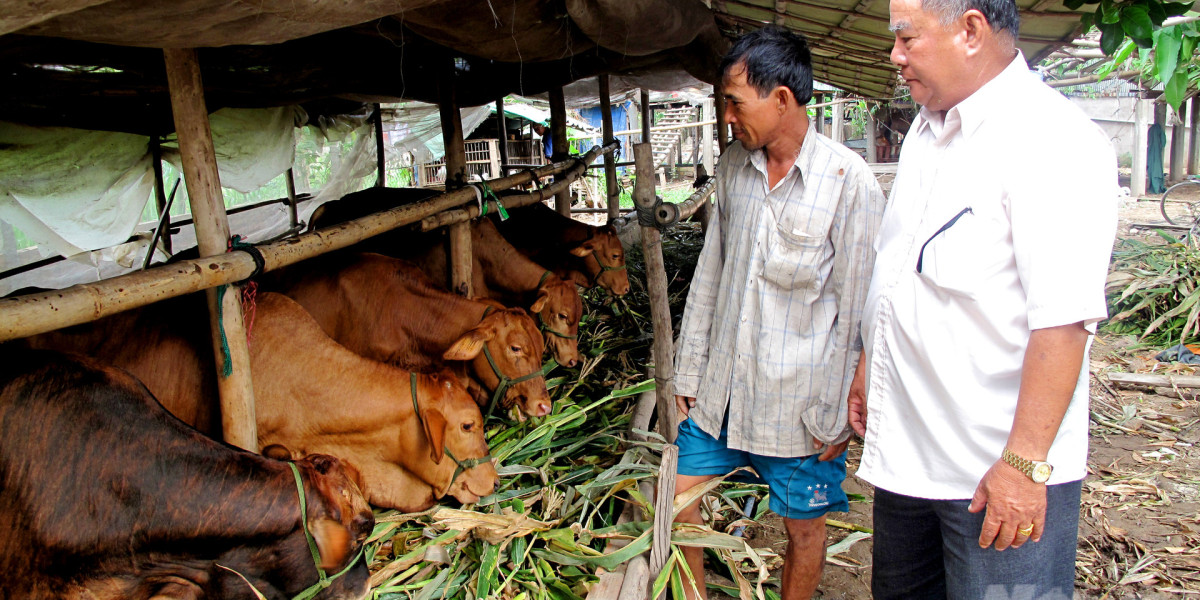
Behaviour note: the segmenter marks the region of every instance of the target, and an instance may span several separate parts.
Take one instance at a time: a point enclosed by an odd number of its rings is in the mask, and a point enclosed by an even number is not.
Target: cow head
[[[308,527],[316,540],[321,556],[322,568],[328,570],[339,569],[345,565],[346,553],[354,553],[364,543],[374,527],[373,513],[362,492],[361,474],[352,465],[332,456],[321,454],[311,454],[295,462],[305,480]],[[343,534],[338,532],[349,532],[352,537],[344,542],[338,539]],[[349,546],[343,551],[342,544]]]
[[[541,358],[545,350],[544,341],[535,323],[523,309],[489,310],[478,325],[465,333],[442,355],[444,360],[471,360],[474,373],[493,394],[500,388],[503,394],[501,402],[506,408],[516,404],[524,414],[532,416],[545,416],[551,411],[551,400],[541,373]]]
[[[551,351],[554,358],[559,364],[569,367],[575,366],[580,360],[577,346],[578,326],[583,311],[581,298],[574,284],[564,281],[556,275],[550,274],[544,278],[538,289],[536,300],[529,310],[538,316],[539,326],[543,332],[546,345]]]
[[[588,275],[592,281],[613,295],[622,296],[628,292],[630,288],[624,257],[624,250],[616,231],[612,225],[607,225],[596,230],[595,235],[569,250],[572,255],[582,258]]]
[[[413,474],[432,486],[436,497],[451,495],[465,503],[477,502],[481,497],[492,493],[498,484],[498,475],[490,458],[483,425],[483,417],[478,406],[450,371],[443,369],[437,372],[417,375],[417,405],[430,461],[420,460],[410,468]]]

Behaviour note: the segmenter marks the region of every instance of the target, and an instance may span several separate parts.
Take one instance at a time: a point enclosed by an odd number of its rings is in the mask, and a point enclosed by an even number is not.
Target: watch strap
[[[1002,453],[1002,460],[1006,463],[1020,471],[1032,479],[1035,465],[1033,461],[1024,458],[1014,453],[1006,447],[1005,447]]]

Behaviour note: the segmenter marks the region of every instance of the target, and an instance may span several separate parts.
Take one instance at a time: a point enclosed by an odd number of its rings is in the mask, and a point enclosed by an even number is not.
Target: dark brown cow
[[[443,446],[464,462],[487,454],[480,410],[457,379],[447,371],[416,375],[422,407],[441,414],[422,424],[414,420],[410,373],[359,356],[332,341],[299,305],[281,295],[260,292],[251,333],[251,373],[254,386],[261,447],[276,441],[302,453],[325,451],[351,463],[362,473],[366,497],[377,506],[395,508],[433,504],[431,499],[390,478],[402,466],[438,491],[436,497],[449,493],[468,503],[491,491],[497,481],[494,467],[487,462],[454,479],[455,461],[439,459]],[[208,328],[204,296],[197,294],[165,301],[86,324],[27,338],[29,346],[77,352],[125,369],[141,380],[173,414],[194,416],[211,426],[205,433],[218,434],[220,420],[214,407],[216,370],[209,344],[196,342]],[[281,428],[281,419],[304,427],[287,429],[278,437],[264,437],[264,433]],[[428,435],[444,438],[431,445],[425,427],[434,428]],[[178,381],[194,382],[193,390],[179,385]]]
[[[422,271],[411,263],[374,253],[354,254],[336,253],[289,268],[268,279],[267,286],[284,293],[301,304],[329,336],[347,348],[363,356],[402,367],[422,370],[431,367],[437,359],[470,362],[473,373],[487,391],[476,398],[484,405],[499,392],[505,407],[515,404],[528,416],[545,416],[551,411],[551,400],[540,372],[544,343],[535,323],[522,309],[498,309],[483,302],[467,299],[433,285]]]
[[[562,215],[541,202],[510,211],[511,218],[501,221],[493,216],[493,221],[502,235],[518,249],[539,264],[554,271],[564,279],[572,280],[583,287],[590,288],[598,285],[610,293],[619,296],[626,294],[630,286],[627,274],[623,247],[613,225],[593,226]]]
[[[578,324],[582,314],[582,303],[575,287],[540,266],[520,253],[500,235],[486,218],[472,223],[473,238],[472,249],[475,261],[472,269],[477,296],[491,296],[511,305],[515,304],[526,307],[539,318],[539,326],[545,333],[546,345],[558,363],[570,367],[579,363],[577,344]],[[355,246],[357,250],[375,252],[394,257],[413,260],[436,282],[447,281],[449,272],[443,240],[445,236],[398,230],[376,236]],[[363,191],[323,205],[313,214],[312,228],[325,227],[429,197],[431,193],[425,190],[378,188],[372,192]]]
[[[0,573],[0,598],[102,598],[253,599],[252,585],[268,599],[289,599],[318,582],[318,572],[304,533],[310,531],[319,550],[320,567],[332,575],[352,564],[318,598],[359,598],[365,594],[369,573],[358,552],[374,524],[372,513],[336,457],[315,455],[296,462],[307,507],[302,520],[297,482],[290,465],[231,448],[207,438],[167,413],[140,383],[123,371],[53,352],[9,346],[0,350]]]

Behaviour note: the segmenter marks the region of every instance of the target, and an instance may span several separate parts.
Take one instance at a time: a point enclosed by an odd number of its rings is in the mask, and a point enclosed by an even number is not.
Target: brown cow
[[[530,311],[537,315],[540,329],[544,332],[546,344],[559,364],[572,367],[579,363],[579,355],[577,345],[579,322],[583,312],[581,299],[574,283],[565,281],[523,255],[502,237],[489,219],[472,221],[473,282],[476,296],[492,297],[507,304],[516,303],[530,307]],[[437,243],[412,257],[429,276],[435,279],[448,271],[447,256],[443,245]]]
[[[541,267],[520,253],[500,235],[486,218],[472,222],[473,274],[477,297],[490,295],[506,303],[516,301],[538,317],[540,327],[545,333],[546,345],[558,363],[570,367],[578,365],[579,357],[577,346],[578,324],[582,314],[582,303],[575,287]],[[394,257],[414,260],[436,282],[448,281],[448,265],[442,235],[396,230],[373,237],[355,246],[356,250],[375,252]],[[429,197],[430,192],[403,188],[377,188],[369,193],[365,190],[322,205],[312,218],[312,228],[325,227]]]
[[[250,351],[260,447],[278,443],[297,453],[328,453],[350,462],[362,473],[366,498],[377,506],[412,511],[427,508],[433,503],[423,496],[415,499],[402,468],[433,488],[434,498],[449,494],[468,504],[493,491],[498,482],[496,470],[489,457],[480,410],[456,377],[446,369],[421,375],[362,357],[331,340],[303,307],[282,294],[260,292]],[[291,377],[262,378],[263,373],[291,373]],[[291,343],[303,349],[302,353],[280,351]]]
[[[470,361],[474,375],[488,391],[476,398],[486,405],[490,396],[494,403],[500,393],[504,407],[515,403],[527,416],[547,416],[552,406],[540,368],[545,345],[534,321],[521,309],[497,309],[483,302],[467,299],[437,287],[414,264],[373,253],[354,254],[336,253],[288,268],[268,279],[268,286],[296,300],[311,314],[330,337],[360,355],[402,367],[421,370],[432,366],[435,357],[453,361]]]
[[[330,339],[301,307],[282,295],[261,293],[257,304],[251,338],[251,371],[256,397],[256,413],[262,446],[277,441],[305,453],[317,451],[327,439],[362,439],[364,444],[379,443],[369,436],[399,435],[395,415],[413,415],[410,373],[358,356]],[[209,423],[208,434],[219,435],[214,358],[208,342],[196,341],[208,337],[205,296],[196,294],[160,302],[93,322],[27,338],[28,346],[78,352],[128,370],[158,396],[166,408],[190,423]],[[437,451],[398,453],[398,444],[429,446],[424,428],[411,417],[402,431],[414,439],[390,439],[387,448],[342,446],[328,453],[353,463],[362,472],[367,499],[382,507],[411,507],[417,502],[405,487],[385,478],[395,471],[379,462],[390,457],[438,490],[438,497],[448,492],[467,502],[493,489],[497,478],[492,464],[481,464],[451,488],[454,461],[445,459],[436,465]],[[440,411],[447,424],[434,434],[445,437],[444,444],[461,461],[486,455],[481,413],[457,379],[445,372],[418,376],[420,401],[431,410]],[[368,395],[378,413],[356,426],[358,438],[345,437],[345,421],[337,409]],[[306,423],[306,431],[290,431],[287,440],[261,437],[270,416]],[[463,427],[470,429],[469,440],[456,433]],[[391,406],[382,406],[384,394],[390,394]],[[301,435],[312,436],[301,445],[295,438]],[[179,385],[178,381],[190,382],[192,389]],[[420,500],[427,508],[431,501],[423,496]],[[456,435],[444,436],[446,429],[454,430]],[[312,359],[318,349],[323,359]]]
[[[296,476],[289,465],[225,446],[200,434],[163,410],[146,388],[125,372],[87,360],[10,345],[0,350],[0,573],[0,598],[121,598],[254,599],[251,585],[269,599],[291,598],[318,582],[318,566],[332,576],[346,568],[317,598],[359,598],[365,594],[369,572],[358,552],[374,524],[372,513],[336,457],[315,455],[296,462],[306,506],[303,519]],[[319,552],[319,564],[315,564],[304,532],[311,532]]]
[[[611,224],[599,227],[590,225],[562,215],[541,202],[510,211],[511,217],[503,222],[493,216],[493,221],[502,235],[523,253],[544,267],[553,270],[562,277],[587,288],[598,285],[610,293],[619,296],[626,294],[630,287],[627,274],[623,247],[615,229]]]

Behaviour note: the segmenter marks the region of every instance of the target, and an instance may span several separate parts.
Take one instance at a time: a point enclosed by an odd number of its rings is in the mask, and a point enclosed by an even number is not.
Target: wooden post
[[[507,146],[507,128],[506,117],[504,107],[504,97],[502,96],[496,99],[496,112],[498,121],[499,135],[499,140],[500,172],[492,176],[506,177],[508,174],[508,168],[509,160]]]
[[[438,81],[439,107],[445,152],[446,182],[446,191],[460,188],[466,185],[466,159],[461,118],[456,100],[455,79],[455,66],[452,58],[447,57],[445,67],[440,71]]]
[[[1180,109],[1176,114],[1177,122],[1172,128],[1172,137],[1170,146],[1169,165],[1169,182],[1181,181],[1185,176],[1186,154],[1186,131],[1185,124],[1187,117],[1188,103],[1181,102]]]
[[[652,355],[655,366],[658,423],[659,431],[670,443],[676,439],[678,423],[677,412],[674,403],[672,329],[665,269],[661,245],[661,233],[656,227],[643,225],[642,232],[643,253],[650,301],[654,334],[652,346]],[[634,145],[634,152],[637,174],[635,183],[634,198],[639,208],[653,209],[655,202],[653,152],[650,142]]]
[[[1189,174],[1196,175],[1200,175],[1200,95],[1192,97],[1191,101],[1190,146],[1187,170]]]
[[[714,174],[715,163],[713,149],[713,142],[714,128],[712,124],[702,126],[700,134],[701,144],[701,154],[705,170],[710,175]],[[706,99],[703,104],[702,122],[711,121],[715,119],[715,111],[713,99]]]
[[[836,103],[832,108],[832,117],[830,127],[830,138],[835,142],[840,143],[844,143],[844,129],[843,125],[845,110],[845,103],[837,101],[841,99],[841,93],[837,93],[832,97]]]
[[[1149,105],[1152,101],[1139,97],[1135,102],[1135,113],[1131,175],[1131,196],[1136,199],[1146,195],[1147,185],[1148,129]]]
[[[714,103],[715,107],[717,124],[716,133],[719,154],[724,154],[729,142],[728,137],[728,128],[726,120],[726,103],[724,95],[718,87],[714,96]]]
[[[640,90],[640,98],[641,104],[640,109],[641,117],[642,143],[648,144],[652,143],[652,136],[651,132],[652,122],[652,112],[650,108],[649,91],[644,88]]]
[[[373,127],[375,136],[377,156],[376,158],[377,166],[377,180],[374,187],[386,187],[385,151],[384,150],[384,135],[382,121],[382,109],[379,103],[374,104]]]
[[[663,448],[655,496],[655,516],[653,524],[652,545],[649,561],[649,574],[652,581],[657,579],[671,551],[671,536],[673,521],[673,505],[675,494],[678,459],[678,447],[673,444],[667,444]],[[697,587],[703,586],[703,582],[697,582]]]
[[[878,125],[873,112],[871,112],[869,104],[866,109],[867,124],[864,136],[865,138],[866,160],[869,164],[878,162],[878,155],[876,143]]]
[[[163,219],[164,211],[168,210],[162,167],[161,138],[156,134],[150,137],[153,170],[155,178],[155,191],[156,207],[160,218],[160,222],[169,224],[159,232],[159,237],[166,252],[171,253],[172,244],[169,223],[169,218]],[[155,249],[150,248],[150,256]],[[148,267],[148,261],[143,268]]]
[[[551,116],[552,142],[552,161],[556,162],[569,157],[569,148],[568,144],[565,99],[563,90],[561,86],[553,86],[549,91],[549,100]],[[556,211],[565,216],[570,216],[571,197],[569,187],[555,197],[555,203]]]
[[[198,60],[195,49],[167,49],[163,51],[174,119],[200,254],[204,257],[225,254],[229,241],[229,227],[225,212]],[[218,369],[225,369],[226,363],[222,347],[222,329],[227,340],[232,372],[228,377],[218,375],[223,437],[227,443],[252,451],[258,451],[253,388],[249,366],[249,355],[238,287],[210,288],[207,293],[213,328],[213,348]]]
[[[295,192],[294,170],[290,167],[286,172],[285,182],[288,199],[288,209],[291,228],[298,228],[300,224],[298,219],[296,191]]]
[[[471,227],[470,221],[463,221],[449,226],[451,282],[451,289],[462,296],[469,298],[474,298],[472,271],[473,265],[472,250]]]
[[[606,205],[608,222],[612,221],[620,216],[619,199],[619,190],[615,160],[613,153],[605,153],[604,158],[604,168],[606,184]],[[609,74],[603,73],[598,76],[599,93],[598,92],[601,109],[603,140],[604,145],[610,144],[615,140],[612,116]]]

